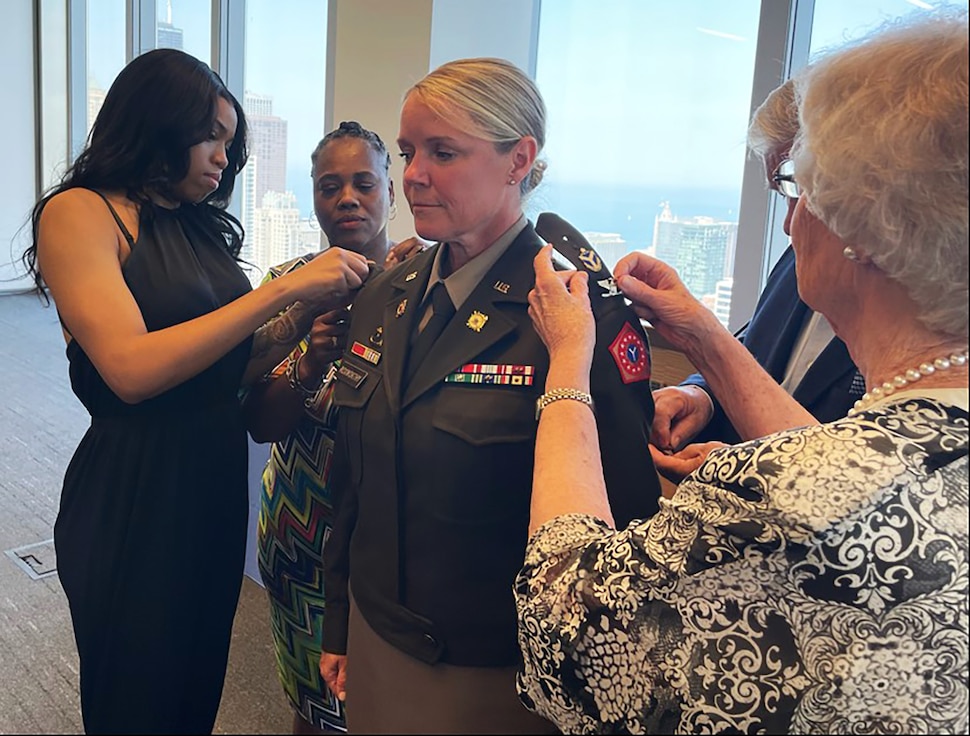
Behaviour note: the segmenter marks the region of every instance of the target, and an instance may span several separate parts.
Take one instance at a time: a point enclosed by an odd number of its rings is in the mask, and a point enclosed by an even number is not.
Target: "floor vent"
[[[6,550],[6,554],[32,579],[37,580],[56,574],[56,557],[53,539],[12,549]]]

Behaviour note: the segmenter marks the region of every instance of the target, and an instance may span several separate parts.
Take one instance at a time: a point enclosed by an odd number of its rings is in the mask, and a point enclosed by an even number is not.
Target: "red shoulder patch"
[[[610,345],[609,350],[619,370],[622,380],[626,384],[650,379],[651,371],[649,351],[643,339],[633,327],[625,321],[623,326],[616,337]]]

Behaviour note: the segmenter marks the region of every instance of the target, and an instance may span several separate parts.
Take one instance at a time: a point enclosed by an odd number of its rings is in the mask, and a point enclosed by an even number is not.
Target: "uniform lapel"
[[[383,318],[385,369],[384,381],[389,404],[393,413],[399,411],[401,404],[401,387],[410,338],[420,314],[420,303],[425,293],[435,255],[440,243],[413,258],[396,270],[391,285],[391,295],[384,308]]]
[[[533,260],[538,251],[540,243],[531,225],[527,225],[498,261],[489,271],[460,308],[434,345],[418,372],[404,391],[402,408],[407,406],[423,394],[444,380],[446,376],[472,360],[515,329],[517,321],[504,313],[511,305],[527,304],[527,297],[534,283]]]

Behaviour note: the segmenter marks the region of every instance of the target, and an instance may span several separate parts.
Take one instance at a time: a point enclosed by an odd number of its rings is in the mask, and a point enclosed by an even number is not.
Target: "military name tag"
[[[343,362],[336,374],[337,379],[352,386],[355,389],[359,388],[367,377],[367,372],[355,368]]]
[[[358,342],[354,342],[351,348],[351,353],[358,356],[371,363],[377,365],[381,357],[381,353]]]

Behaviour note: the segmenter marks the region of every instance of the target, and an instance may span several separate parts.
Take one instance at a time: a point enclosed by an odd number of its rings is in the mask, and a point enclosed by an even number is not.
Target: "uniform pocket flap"
[[[534,441],[536,429],[534,395],[531,391],[502,390],[467,386],[444,388],[438,397],[432,423],[435,428],[456,436],[475,446],[503,443]]]

